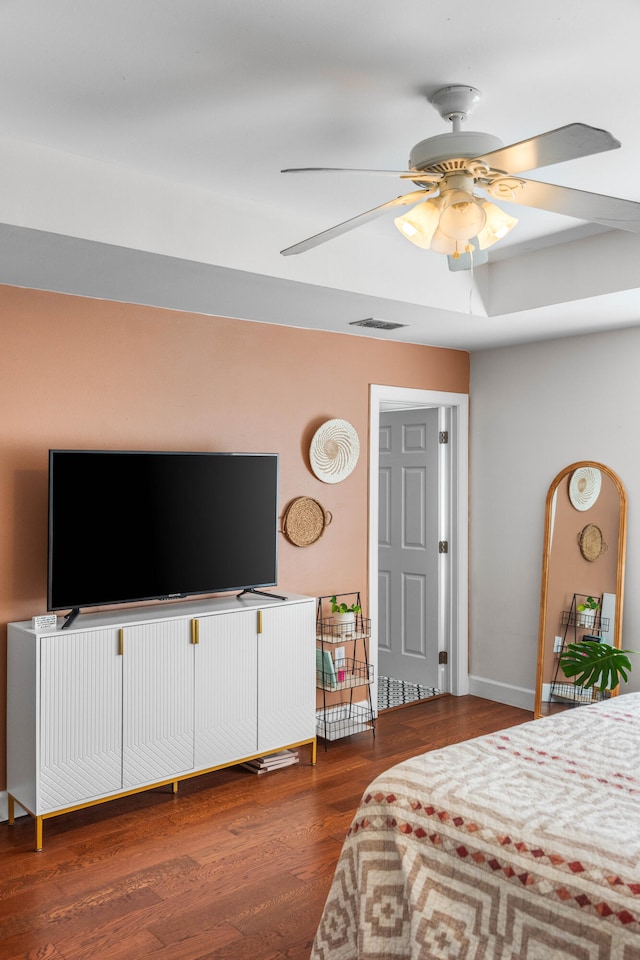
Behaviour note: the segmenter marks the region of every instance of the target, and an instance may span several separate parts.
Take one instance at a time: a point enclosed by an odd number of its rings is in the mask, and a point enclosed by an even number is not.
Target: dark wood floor
[[[139,794],[44,822],[44,851],[33,853],[33,827],[30,818],[22,818],[12,827],[0,824],[0,960],[147,960],[221,960],[307,960],[343,840],[364,788],[381,770],[416,754],[531,719],[531,713],[476,698],[445,697],[381,714],[374,739],[370,732],[331,744],[326,752],[320,742],[317,767],[310,767],[308,750],[301,750],[301,765],[257,776],[236,767],[184,782],[175,796],[165,789]]]

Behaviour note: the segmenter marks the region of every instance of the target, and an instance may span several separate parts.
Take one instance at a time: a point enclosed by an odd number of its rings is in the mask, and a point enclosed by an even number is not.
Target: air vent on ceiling
[[[374,318],[369,318],[357,321],[353,321],[348,325],[385,330],[394,330],[406,326],[406,324],[386,321]]]

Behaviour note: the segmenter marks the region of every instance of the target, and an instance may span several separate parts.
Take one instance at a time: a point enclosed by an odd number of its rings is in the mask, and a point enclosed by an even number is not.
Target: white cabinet
[[[198,622],[198,642],[195,648],[196,657],[195,708],[195,763],[197,767],[212,767],[232,762],[234,758],[254,755],[257,751],[257,611],[243,611],[214,617],[203,617]]]
[[[123,702],[122,727],[122,788],[128,789],[187,773],[194,769],[194,654],[189,619],[179,619],[128,626],[122,629]]]
[[[309,707],[315,703],[313,653],[299,638],[313,638],[315,626],[313,603],[271,606],[259,610],[200,618],[197,622],[195,705],[195,768],[221,766],[239,757],[269,753],[303,738],[312,738],[315,733],[314,710]]]
[[[40,690],[39,705],[33,686],[29,694],[28,708],[40,708],[36,745],[40,755],[30,802],[43,812],[85,801],[91,798],[121,790],[122,695],[122,659],[119,655],[117,630],[108,629],[42,637],[40,641]],[[9,691],[13,685],[13,676],[9,674]]]
[[[311,605],[299,606],[288,611],[283,606],[264,610],[258,644],[258,742],[257,751],[263,753],[274,751],[282,742],[292,742],[297,738],[296,733],[304,722],[308,736],[315,735],[315,642],[311,643],[312,648],[309,659],[301,657],[298,638],[301,634],[313,638],[315,634],[315,607]],[[307,712],[309,704],[313,705],[311,719]],[[306,728],[309,718],[312,722],[310,727]]]
[[[36,819],[36,849],[42,846],[42,820],[71,809],[163,783],[177,783],[180,779],[283,748],[310,744],[315,763],[314,654],[315,600],[295,595],[284,602],[231,597],[81,616],[70,629],[38,633],[27,623],[8,624],[7,772],[10,822],[16,801]]]

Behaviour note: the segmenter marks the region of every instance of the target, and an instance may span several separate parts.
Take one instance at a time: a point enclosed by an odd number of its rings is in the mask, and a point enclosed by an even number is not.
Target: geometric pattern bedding
[[[437,750],[396,765],[374,780],[366,790],[346,838],[316,936],[311,960],[532,960],[640,960],[640,693],[631,693]]]

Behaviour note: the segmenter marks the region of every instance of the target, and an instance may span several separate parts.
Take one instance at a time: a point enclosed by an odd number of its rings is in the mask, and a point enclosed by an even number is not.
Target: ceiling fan
[[[572,123],[537,136],[505,147],[499,139],[489,134],[461,130],[461,125],[483,96],[478,89],[466,85],[449,85],[436,91],[430,101],[444,120],[452,123],[452,131],[422,141],[411,148],[408,171],[310,167],[284,169],[281,173],[353,173],[396,177],[416,185],[418,189],[395,198],[282,250],[282,255],[299,254],[390,212],[401,212],[394,222],[403,235],[416,245],[448,256],[450,269],[466,269],[488,261],[487,249],[507,234],[518,222],[490,200],[495,199],[537,208],[618,229],[640,233],[640,202],[631,201],[521,178],[518,174],[556,163],[619,148],[621,143],[606,131],[580,123]],[[481,189],[490,199],[474,193]]]

